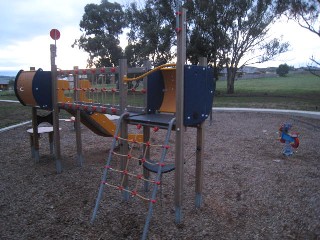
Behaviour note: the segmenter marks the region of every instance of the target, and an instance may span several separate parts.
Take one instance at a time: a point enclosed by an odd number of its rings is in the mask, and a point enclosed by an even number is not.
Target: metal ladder
[[[141,239],[146,239],[148,232],[151,219],[153,211],[153,206],[155,202],[156,197],[159,185],[154,183],[149,203],[148,211]],[[162,149],[160,158],[156,167],[153,166],[152,172],[156,172],[155,182],[159,183],[161,179],[161,175],[166,172],[168,172],[168,166],[165,166],[164,163],[168,148],[164,147]],[[97,213],[102,196],[104,191],[105,185],[106,180],[108,176],[108,171],[109,169],[105,167],[102,176],[98,194],[93,212],[90,223],[93,224],[96,218]],[[110,166],[112,160],[113,154],[112,154],[117,144],[117,136],[119,136],[120,129],[123,121],[131,114],[127,113],[123,113],[118,120],[116,130],[113,139],[110,151],[106,162],[106,166]],[[173,126],[175,122],[175,118],[172,118],[168,123],[166,137],[163,146],[168,146],[169,141]],[[170,167],[174,170],[174,165]],[[144,167],[148,170],[148,165]]]

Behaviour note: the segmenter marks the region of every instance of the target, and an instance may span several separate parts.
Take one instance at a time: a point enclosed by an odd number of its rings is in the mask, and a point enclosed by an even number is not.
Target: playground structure
[[[126,59],[120,59],[118,67],[94,69],[78,69],[58,71],[55,62],[56,45],[51,45],[51,71],[20,71],[16,77],[15,86],[15,92],[20,102],[24,105],[31,106],[33,110],[33,142],[37,153],[34,159],[39,160],[37,132],[38,124],[36,112],[38,108],[44,109],[52,112],[54,154],[57,172],[62,172],[59,127],[59,112],[62,108],[75,117],[75,122],[77,153],[77,162],[81,166],[83,162],[80,122],[99,135],[113,138],[111,149],[108,155],[91,221],[93,223],[96,217],[101,199],[106,187],[118,189],[123,194],[123,199],[128,200],[132,197],[138,197],[145,201],[149,202],[149,207],[146,222],[144,227],[142,239],[146,239],[158,188],[161,184],[161,174],[175,170],[175,223],[180,223],[182,219],[182,210],[184,167],[184,128],[189,127],[197,128],[195,190],[195,206],[200,208],[202,200],[204,137],[203,123],[208,117],[212,108],[213,97],[215,88],[211,69],[207,67],[206,59],[202,58],[199,66],[185,65],[186,22],[186,10],[182,8],[177,11],[177,63],[160,66],[148,72],[145,68],[128,69]],[[167,164],[166,156],[171,147],[168,143],[172,129],[176,132],[175,139],[174,164]],[[160,128],[167,131],[163,144],[151,142],[151,133],[156,133]],[[136,146],[140,146],[143,150],[141,156],[133,156],[131,150]],[[128,84],[134,81],[143,81],[143,87],[138,88],[134,87],[128,89]],[[108,175],[111,171],[119,175],[116,182],[109,182]],[[116,126],[105,114],[120,116]],[[151,148],[161,148],[161,156],[152,156]],[[135,125],[138,133],[128,134],[128,125]],[[151,197],[140,192],[142,184],[144,191],[152,187]],[[132,161],[141,166],[138,172],[132,169]],[[114,151],[117,144],[120,148],[120,152]],[[150,172],[155,172],[155,178],[151,177]],[[65,78],[73,77],[72,83]],[[129,75],[143,73],[138,77]],[[118,82],[113,81],[116,74]]]
[[[77,113],[77,109],[80,109],[80,121],[91,130],[98,135],[106,137],[113,137],[116,125],[104,114],[108,113],[113,114],[119,114],[120,110],[119,99],[123,97],[119,95],[119,91],[114,84],[107,84],[107,80],[111,77],[115,78],[116,68],[101,68],[99,69],[91,69],[85,76],[83,69],[80,73],[77,69],[59,72],[59,79],[57,82],[57,102],[60,104],[59,109],[64,109],[75,117]],[[16,77],[15,86],[15,92],[18,99],[23,105],[32,107],[33,125],[32,132],[37,133],[32,135],[32,155],[37,163],[39,160],[39,143],[37,127],[41,122],[48,122],[52,124],[53,110],[52,87],[51,72],[40,69],[36,71],[34,69],[29,71],[20,70]],[[143,102],[142,96],[146,93],[144,89],[141,89],[140,93],[129,88],[130,93],[130,102],[140,102],[141,106]],[[47,116],[43,117],[37,115],[37,109],[41,108],[52,112]],[[77,139],[78,147],[78,160],[81,166],[82,157],[81,146],[81,139]],[[145,70],[142,68],[136,68],[131,70],[137,72]],[[91,105],[90,110],[84,103]],[[80,76],[85,77],[90,79],[78,78]],[[109,85],[111,85],[110,89],[105,88]],[[126,97],[128,93],[121,94]],[[62,171],[57,168],[57,172]],[[71,77],[71,81],[67,79]],[[110,102],[106,104],[103,102]],[[80,127],[77,131],[79,133]],[[91,85],[95,86],[94,89]]]
[[[288,156],[294,155],[293,154],[293,148],[298,148],[300,143],[299,138],[298,139],[299,134],[295,132],[291,133],[290,132],[291,128],[292,130],[292,124],[288,123],[284,123],[280,126],[279,131],[279,138],[280,142],[285,144],[284,148],[283,149],[283,155]]]

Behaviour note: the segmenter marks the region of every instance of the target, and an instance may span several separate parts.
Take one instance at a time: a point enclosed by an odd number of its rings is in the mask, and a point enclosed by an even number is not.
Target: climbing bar
[[[100,92],[115,93],[119,93],[119,90],[114,88],[108,88],[110,89],[103,87],[105,88],[57,88],[57,90],[68,91],[76,91],[93,92]],[[132,88],[127,90],[129,91],[127,92],[140,93],[144,94],[148,91],[145,89],[137,90],[136,88]]]
[[[133,156],[129,154],[127,155],[121,154],[114,152],[112,152],[113,155],[121,157],[127,157],[128,159],[139,160],[137,161],[142,160],[136,157],[133,157]]]
[[[163,167],[167,164],[163,163],[157,162],[156,163],[148,161],[149,160],[145,160],[147,159],[143,157],[144,158],[140,158],[134,157],[130,154],[127,155],[121,154],[115,152],[111,153],[116,156],[123,157],[127,157],[129,159],[138,160],[136,161],[141,161],[143,163],[147,163],[151,165],[159,165],[159,166]]]
[[[143,142],[138,141],[135,139],[130,139],[124,138],[117,136],[113,136],[117,139],[116,140],[128,141],[127,142],[139,144],[143,145],[145,143]]]
[[[119,90],[118,90],[114,88],[106,89],[108,88],[57,88],[57,90],[70,91],[79,91],[96,92],[102,92],[115,93],[119,93]],[[144,93],[144,91],[142,91],[140,92]]]
[[[113,168],[109,166],[105,166],[105,168],[111,171],[117,172],[125,175],[128,175],[137,179],[140,180],[148,182],[157,184],[158,185],[160,184],[156,181],[144,178],[142,174],[135,174],[131,173],[126,170],[121,170]]]
[[[130,139],[122,138],[118,136],[113,136],[118,140],[126,141],[128,142],[135,143],[147,146],[148,147],[160,147],[168,149],[171,147],[169,145],[155,144],[151,144],[149,141],[145,142],[140,142],[133,139]]]
[[[60,69],[57,70],[58,75],[68,75],[72,74],[73,75],[77,75],[102,74],[115,73],[119,73],[119,68],[117,67],[100,67],[102,68],[83,69],[64,70]],[[128,68],[128,73],[140,73],[145,71],[145,68],[141,67],[136,67],[134,68]]]
[[[153,199],[147,198],[141,195],[135,190],[132,191],[124,188],[125,187],[119,186],[118,186],[111,184],[107,182],[102,182],[103,184],[114,188],[118,190],[127,192],[131,194],[132,196],[136,196],[142,199],[142,200],[149,201],[153,203],[157,202]]]
[[[160,69],[167,67],[174,67],[177,65],[173,63],[170,64],[164,64],[154,68],[154,69],[151,70],[137,77],[133,78],[129,78],[125,75],[123,78],[123,81],[127,82],[132,81],[136,81],[142,79],[152,73],[159,70]]]
[[[99,68],[87,69],[83,69],[65,70],[58,70],[58,75],[68,75],[70,74],[77,75],[96,74],[111,73],[117,73],[119,71],[118,68],[112,67],[107,67],[103,68]]]
[[[138,90],[135,88],[130,88],[132,89],[128,89],[128,92],[136,93],[139,92],[143,94],[146,94],[147,90],[145,89]]]
[[[93,105],[95,104],[86,104],[80,103],[82,104],[77,103],[65,102],[59,102],[58,105],[60,108],[68,110],[81,110],[89,113],[96,112],[102,113],[104,114],[117,115],[119,112],[120,111],[118,106],[111,105],[109,104],[105,104],[103,105],[99,104]]]

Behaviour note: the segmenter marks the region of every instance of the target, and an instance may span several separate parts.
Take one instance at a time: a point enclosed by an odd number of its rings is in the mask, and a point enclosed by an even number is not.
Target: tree
[[[279,2],[279,9],[289,9],[286,12],[289,19],[293,19],[295,21],[303,28],[315,34],[320,38],[320,21],[319,17],[320,11],[320,0],[286,0]],[[311,56],[310,59],[313,65],[320,67],[320,61],[315,58],[317,57]],[[309,71],[313,74],[320,77],[319,73],[316,71],[314,71],[314,66],[309,66]]]
[[[216,1],[210,0],[208,1],[188,1],[185,6],[188,10],[188,34],[187,57],[189,61],[193,64],[198,64],[199,60],[199,57],[206,57],[210,65],[213,66],[214,74],[214,78],[218,81],[219,72],[222,70],[224,63],[222,56],[222,50],[224,46],[228,44],[227,37],[226,33],[222,31],[221,27],[224,17],[223,4],[215,4]]]
[[[120,46],[119,35],[122,34],[125,24],[124,13],[120,4],[116,3],[111,3],[107,0],[102,0],[100,4],[87,4],[85,7],[85,12],[80,23],[80,29],[83,33],[81,37],[74,42],[73,47],[77,45],[79,48],[84,50],[89,53],[88,66],[102,67],[103,66],[108,67],[113,66],[118,64],[118,60],[123,56],[123,51]]]
[[[306,29],[319,36],[320,38],[320,24],[319,20],[320,6],[320,1],[318,0],[282,0],[284,1],[279,1],[278,6],[279,11],[286,11],[288,18],[292,19],[297,22],[300,26]]]
[[[270,25],[276,20],[279,15],[277,11],[275,1],[269,0],[190,0],[185,2],[185,6],[188,10],[188,31],[187,58],[191,63],[196,64],[200,56],[206,56],[210,64],[214,66],[216,79],[220,68],[224,65],[227,69],[227,93],[234,93],[234,85],[237,69],[250,63],[263,62],[270,60],[277,55],[286,51],[288,47],[288,43],[283,43],[278,39],[267,39],[267,35]],[[174,13],[175,5],[175,1],[171,0],[161,0],[157,1],[147,0],[144,6],[139,9],[135,3],[130,5],[130,7],[127,11],[127,19],[131,30],[129,34],[129,45],[126,51],[126,55],[130,57],[134,62],[141,62],[142,58],[150,57],[154,64],[164,63],[174,58],[172,47],[175,42],[174,32],[175,18]],[[254,57],[248,58],[249,53]]]
[[[195,65],[200,56],[206,56],[210,64],[214,66],[216,79],[218,74],[218,70],[223,66],[227,68],[227,93],[234,93],[234,85],[237,69],[247,64],[267,61],[287,50],[288,44],[282,42],[278,39],[269,39],[267,34],[270,26],[280,14],[276,4],[276,0],[190,0],[185,2],[185,6],[188,10],[187,51],[187,59]],[[150,59],[155,66],[172,60],[175,56],[174,46],[176,42],[175,31],[175,0],[146,0],[139,8],[137,3],[132,3],[126,10],[126,22],[115,12],[122,13],[121,5],[113,4],[103,0],[100,5],[90,4],[86,6],[86,10],[80,25],[86,32],[76,43],[90,54],[91,63],[98,59],[98,65],[114,64],[117,56],[121,55],[121,49],[118,45],[117,37],[122,31],[124,25],[130,29],[128,34],[129,44],[125,51],[126,56],[132,66],[141,64],[146,58]]]
[[[236,73],[238,69],[248,64],[265,62],[270,60],[279,54],[288,50],[288,43],[281,43],[280,39],[276,38],[272,39],[268,39],[268,32],[271,25],[280,15],[277,9],[276,1],[268,0],[216,0],[214,1],[195,0],[186,2],[194,11],[190,11],[196,15],[191,17],[195,22],[193,25],[201,37],[195,38],[198,45],[209,42],[209,46],[204,49],[211,52],[212,56],[216,56],[218,59],[212,59],[215,65],[218,62],[220,66],[225,66],[227,70],[227,93],[234,93],[234,82],[236,77]],[[198,52],[192,51],[199,55],[205,54],[197,49]]]
[[[174,9],[173,9],[175,0],[160,0],[156,1],[150,0],[146,0],[143,6],[139,8],[136,2],[131,4],[126,11],[127,25],[130,30],[128,34],[128,45],[125,50],[126,55],[131,65],[136,64],[141,64],[146,59],[150,59],[153,65],[158,65],[166,63],[174,58],[175,54],[172,49],[176,41],[175,38],[174,26],[175,22]]]
[[[290,68],[287,64],[280,64],[278,68],[276,69],[276,73],[281,77],[285,77],[289,72]]]

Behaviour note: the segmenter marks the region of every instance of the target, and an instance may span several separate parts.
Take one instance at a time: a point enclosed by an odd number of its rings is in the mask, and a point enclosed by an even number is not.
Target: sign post
[[[55,39],[55,44],[54,44],[56,47],[56,40],[59,40],[60,38],[60,34],[59,30],[55,29],[52,29],[50,32],[50,36],[54,41]],[[55,56],[56,58],[56,55]]]
[[[61,157],[60,148],[60,143],[59,122],[59,110],[57,102],[57,67],[55,63],[56,53],[56,42],[60,37],[60,33],[57,29],[53,29],[50,31],[50,35],[53,40],[55,40],[55,44],[50,44],[51,67],[52,89],[52,95],[53,115],[53,119],[54,141],[54,156],[56,165],[56,169],[57,173],[61,173],[62,171]]]

